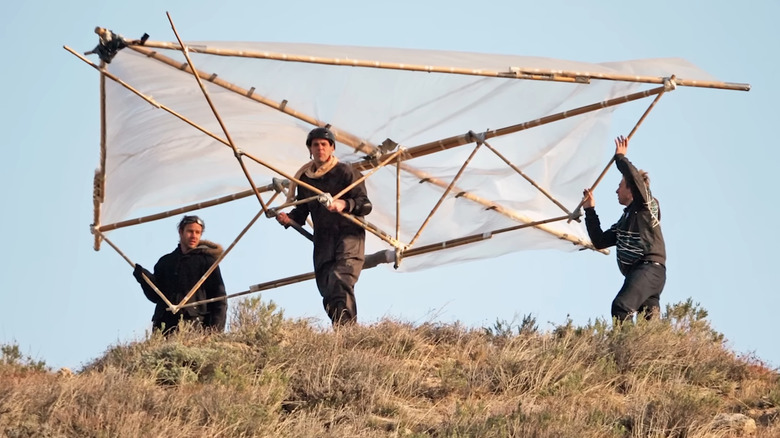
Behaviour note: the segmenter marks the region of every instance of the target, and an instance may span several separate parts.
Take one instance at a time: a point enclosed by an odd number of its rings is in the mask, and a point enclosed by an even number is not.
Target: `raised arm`
[[[633,199],[645,205],[652,197],[641,173],[626,157],[628,146],[628,139],[622,136],[618,136],[615,141],[616,146],[615,155],[615,160],[616,166],[623,176],[628,186],[632,193]]]

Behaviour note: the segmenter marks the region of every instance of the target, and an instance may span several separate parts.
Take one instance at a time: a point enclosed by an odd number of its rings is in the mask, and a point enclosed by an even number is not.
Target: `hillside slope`
[[[739,357],[725,347],[723,336],[713,331],[705,319],[706,312],[689,302],[668,306],[662,320],[614,328],[603,320],[578,328],[569,322],[542,332],[530,316],[517,323],[497,321],[493,327],[474,329],[455,324],[412,324],[390,320],[333,331],[319,329],[308,321],[286,319],[272,304],[253,299],[235,304],[229,332],[210,336],[188,328],[166,340],[159,336],[113,347],[77,373],[47,370],[45,364],[20,355],[17,346],[3,346],[0,368],[0,434],[9,437],[384,437],[646,437],[780,437],[780,376],[755,357]]]

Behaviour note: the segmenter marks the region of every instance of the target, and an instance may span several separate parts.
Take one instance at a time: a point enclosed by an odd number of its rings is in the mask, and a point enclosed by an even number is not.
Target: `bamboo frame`
[[[651,76],[626,75],[614,73],[599,73],[530,68],[510,67],[508,71],[498,71],[486,69],[473,69],[443,66],[420,65],[385,62],[370,60],[331,58],[289,54],[210,48],[206,46],[191,45],[187,49],[191,52],[221,56],[226,56],[265,59],[289,62],[293,62],[398,70],[432,73],[453,74],[549,81],[587,83],[590,79],[649,83],[654,84],[663,83],[664,78]],[[750,91],[750,84],[714,81],[680,80],[677,85],[692,87],[700,87],[744,91]],[[178,50],[173,43],[153,41],[146,41],[143,46],[163,49]],[[138,46],[129,46],[133,48]]]
[[[286,103],[281,104],[257,95],[218,78],[215,74],[208,74],[193,69],[190,65],[181,63],[159,54],[136,46],[130,46],[135,50],[152,58],[184,71],[195,72],[215,84],[304,121],[311,123],[323,123],[290,108]],[[566,111],[520,124],[507,127],[485,133],[485,139],[516,132],[560,120],[569,117],[628,102],[652,95],[659,89],[652,89]],[[429,143],[406,150],[406,154],[414,158],[472,142],[471,134],[466,134]],[[339,141],[360,151],[370,153],[378,149],[361,141],[356,137],[334,129],[334,134]],[[400,243],[388,235],[381,233],[375,228],[365,228],[398,249]],[[291,180],[297,180],[248,154],[244,154],[259,163]],[[355,166],[359,170],[365,170],[374,166],[374,163],[364,162]],[[482,200],[477,202],[491,208],[495,208],[496,204]],[[545,228],[539,228],[559,237],[563,234]],[[403,169],[414,174],[421,173],[405,165]],[[360,221],[348,216],[353,222],[362,226]],[[478,197],[465,196],[467,199],[474,200]],[[579,245],[580,238],[571,242]],[[432,181],[431,177],[422,177],[427,181]],[[518,215],[507,215],[517,220]],[[496,211],[507,212],[503,208]],[[528,220],[518,220],[522,222],[528,222]],[[587,247],[593,249],[592,245]],[[318,189],[313,192],[318,193]]]
[[[569,111],[489,132],[491,137],[510,133],[591,111],[652,95],[654,89],[582,107]],[[447,149],[472,142],[472,134],[467,134],[430,143],[406,150],[406,155],[414,158],[431,153],[430,145],[438,145],[438,149]],[[217,140],[227,145],[226,141],[220,138],[175,112],[149,98],[106,71],[108,77],[132,91],[155,106],[163,109]],[[495,210],[520,222],[530,222],[520,216],[494,203],[460,190],[461,196]],[[211,82],[264,104],[273,106],[272,102],[248,92],[241,93],[241,88],[219,79],[213,74],[208,76]],[[191,72],[195,71],[189,65],[178,63],[169,58],[134,46],[134,49],[152,58],[179,69]],[[369,152],[375,151],[376,147],[370,147],[363,142],[355,144],[354,136],[344,136],[341,131],[336,131],[340,141],[356,149]],[[445,184],[434,178],[408,166],[403,166],[404,170],[430,183],[444,187]],[[375,228],[365,228],[398,249],[401,245],[398,241]],[[243,154],[286,178],[298,181],[292,177],[251,155]],[[285,105],[279,104],[279,110],[303,120],[307,119]],[[564,238],[576,244],[582,244],[580,239],[572,240],[562,236],[564,234],[545,228],[539,228],[560,238]],[[95,68],[100,69],[88,60],[68,47],[64,48]],[[355,167],[360,170],[374,164],[363,162]],[[344,215],[360,226],[366,226],[360,221],[346,214]],[[321,192],[313,187],[309,186],[315,193]],[[207,74],[198,71],[198,75],[203,76]],[[589,245],[583,245],[588,248],[596,249]],[[302,187],[308,185],[300,181]]]
[[[182,212],[219,204],[255,194],[262,208],[178,305],[173,306],[144,273],[143,278],[167,304],[174,314],[183,308],[260,291],[314,278],[313,272],[252,286],[248,291],[193,303],[186,303],[228,253],[267,208],[241,157],[245,156],[281,175],[317,192],[322,192],[279,171],[261,160],[244,153],[237,148],[201,80],[205,79],[316,126],[324,126],[323,122],[287,108],[287,102],[278,103],[266,98],[257,98],[251,90],[247,91],[219,79],[213,74],[208,76],[194,68],[188,52],[312,63],[492,77],[586,83],[593,79],[655,84],[668,82],[668,78],[540,69],[512,68],[508,71],[479,70],[437,66],[409,65],[373,61],[301,56],[263,52],[245,52],[187,46],[181,40],[169,13],[167,15],[179,46],[170,43],[146,42],[144,46],[182,51],[187,63],[183,64],[172,60],[164,62],[193,74],[227,139],[222,139],[142,94],[106,71],[104,62],[98,67],[67,47],[69,51],[100,71],[101,139],[100,169],[96,174],[93,196],[93,232],[95,236],[95,250],[99,250],[100,242],[105,239],[132,267],[136,265],[102,233],[106,231],[163,218]],[[192,126],[231,148],[252,188],[247,191],[157,214],[104,226],[100,226],[100,208],[105,190],[106,129],[105,110],[105,82],[106,76],[124,86],[156,107],[164,109]],[[341,214],[396,247],[397,264],[399,254],[409,257],[489,239],[495,235],[529,227],[534,227],[583,246],[593,248],[562,233],[557,234],[543,228],[543,224],[572,218],[572,213],[484,140],[497,136],[504,135],[592,111],[657,94],[655,98],[628,136],[629,140],[664,93],[657,88],[586,106],[481,134],[473,151],[450,183],[410,243],[404,247],[400,244],[400,182],[402,169],[418,177],[425,173],[406,165],[403,161],[474,142],[474,132],[421,145],[404,151],[398,150],[380,164],[362,162],[353,164],[357,170],[373,169],[336,195],[335,200],[395,159],[396,171],[396,235],[395,240],[374,226],[349,214]],[[483,143],[508,165],[564,211],[568,215],[536,221],[531,221],[511,210],[462,190],[458,195],[524,223],[514,226],[410,249],[457,181]],[[678,86],[713,88],[748,91],[750,84],[678,79],[672,78]],[[374,154],[377,148],[348,133],[334,129],[334,133],[339,141],[359,151]],[[132,49],[159,60],[163,55],[131,45]],[[614,156],[590,189],[592,190],[599,184],[614,161]],[[424,181],[443,188],[445,182],[426,175]],[[269,201],[269,206],[280,192],[276,191]],[[579,211],[584,199],[574,211]]]
[[[374,169],[371,173],[384,166],[395,157],[396,161],[396,187],[397,191],[396,202],[396,243],[400,235],[400,175],[402,170],[409,171],[413,174],[419,175],[421,172],[411,168],[402,165],[402,161],[433,153],[427,150],[431,145],[435,144],[437,150],[442,150],[461,145],[472,141],[464,142],[468,135],[474,133],[470,133],[465,136],[452,137],[448,139],[441,140],[437,142],[421,145],[415,148],[405,150],[405,157],[402,157],[400,153],[396,153],[379,166],[371,165]],[[654,90],[649,90],[642,92],[633,94],[622,98],[614,99],[597,104],[595,104],[550,116],[545,117],[519,125],[515,125],[505,128],[484,133],[485,138],[495,136],[508,134],[514,132],[558,120],[575,115],[578,115],[586,112],[603,108],[621,103],[625,103],[634,100],[652,95]],[[337,131],[341,135],[347,138],[351,137],[350,141],[345,141],[344,137],[340,138],[340,142],[347,144],[360,151],[367,152],[372,152],[376,150],[376,148],[361,141],[357,137],[351,136],[341,131]],[[528,178],[504,157],[488,144],[488,147],[510,166],[528,180],[532,185],[543,193],[561,208],[568,213],[564,207],[530,179]],[[557,218],[553,218],[548,220],[528,222],[515,227],[511,227],[505,230],[511,230],[541,225],[569,217],[568,216]],[[230,146],[237,152],[236,148],[228,138],[228,142],[217,137],[205,130],[191,123],[190,124],[219,141]],[[265,166],[281,175],[286,176],[290,179],[294,179],[268,165],[261,160],[257,159],[246,154],[247,156],[260,164]],[[458,196],[463,196],[469,199],[483,204],[487,201],[475,196],[471,196],[466,192],[461,192]],[[207,95],[202,83],[199,79],[201,75],[193,68],[188,66],[189,70],[195,76],[205,95]],[[436,244],[431,245],[426,245],[426,247],[415,249],[409,249],[404,252],[408,255],[406,256],[416,255],[422,248],[426,248],[436,246]],[[423,178],[426,182],[433,183],[441,187],[443,186],[443,182],[437,180],[437,179],[427,176]],[[152,100],[144,96],[130,87],[126,85],[125,86],[129,89],[159,108],[161,106]],[[191,48],[184,46],[180,39],[179,40],[181,46],[180,48],[184,54],[191,66],[189,58],[186,51]],[[289,114],[290,112],[286,111],[286,101],[280,104],[277,104],[278,110]],[[678,85],[691,86],[708,86],[701,83],[694,85],[678,80]],[[230,195],[219,199],[227,199],[221,202],[227,202],[239,198],[234,195]],[[491,202],[489,208],[501,211],[503,207]],[[451,191],[457,178],[457,176],[447,187],[445,194]],[[257,190],[251,190],[249,192],[240,192],[249,194],[254,193],[258,196],[261,204],[265,208]],[[356,168],[360,169],[368,168],[368,163],[357,163]],[[101,79],[103,82],[108,74],[100,68],[97,69],[101,71]],[[458,142],[463,142],[460,144],[447,143],[448,141],[453,139],[458,139]],[[211,82],[216,82],[216,78],[215,75],[210,75],[209,78]],[[463,241],[472,237],[454,239],[451,241]],[[573,77],[579,81],[583,74],[578,74]],[[623,80],[621,79],[610,78],[604,77],[597,77],[600,79]],[[565,76],[567,72],[557,72],[556,75]],[[245,96],[256,99],[249,91]],[[507,215],[517,221],[517,215]],[[119,83],[125,85],[117,78],[111,78]],[[352,219],[358,223],[363,224],[365,223],[353,218]],[[316,121],[314,125],[319,126],[323,123]],[[639,78],[634,82],[646,82]],[[434,212],[441,202],[441,198],[434,210]],[[99,227],[99,230],[106,230],[106,227]],[[660,96],[659,95],[651,106],[655,104]],[[472,151],[472,158],[473,155],[479,147],[479,144],[473,153]],[[458,176],[459,176],[465,166],[465,162],[462,168]],[[582,244],[578,241],[572,241],[576,244]],[[216,116],[219,117],[212,105],[212,109],[214,110]],[[447,73],[457,73],[453,71],[444,72]],[[186,122],[188,121],[183,118],[178,117]],[[109,228],[112,229],[119,228],[119,226],[115,226],[114,228]],[[397,250],[399,249],[399,245],[395,245]],[[567,238],[563,236],[558,236],[563,239]],[[342,191],[337,197],[343,195]],[[185,69],[181,67],[181,63],[178,63],[180,68]],[[226,130],[225,134],[229,137],[229,135]],[[718,88],[717,86],[713,86],[710,88]],[[220,125],[224,126],[220,119]],[[637,125],[632,133],[637,129],[638,125]],[[364,179],[371,175],[366,175],[363,179]],[[301,186],[307,186],[304,182]],[[151,57],[156,57],[153,55],[147,55]],[[299,119],[304,120],[304,118],[298,117]],[[650,83],[657,83],[655,82],[647,81]],[[240,157],[236,154],[239,160],[240,162]],[[171,24],[173,28],[173,23],[171,20]],[[527,74],[527,72],[522,72],[523,74]],[[506,77],[504,74],[500,77]],[[497,232],[493,232],[492,234],[497,234]],[[197,52],[199,50],[191,50]],[[466,73],[458,73],[462,75]],[[558,118],[554,118],[557,116],[561,116]],[[448,247],[452,247],[451,243]],[[128,226],[129,224],[121,226]],[[251,185],[255,188],[254,184]],[[137,50],[142,52],[142,50]],[[371,67],[376,67],[372,65]],[[447,246],[445,241],[445,246]]]

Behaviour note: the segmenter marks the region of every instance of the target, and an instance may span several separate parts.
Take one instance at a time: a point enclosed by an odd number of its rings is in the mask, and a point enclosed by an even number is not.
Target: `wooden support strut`
[[[239,163],[240,166],[251,187],[256,187],[248,170],[241,157],[242,155],[237,148],[232,138],[219,113],[213,103],[209,94],[199,76],[195,71],[196,70],[192,62],[187,49],[180,37],[176,29],[170,14],[166,12],[168,18],[172,29],[180,46],[181,51],[185,57],[201,90],[222,130]],[[261,205],[263,212],[267,212],[267,208],[259,193],[255,192],[256,197]],[[216,79],[216,74],[213,74],[207,79],[212,82]]]
[[[98,230],[93,228],[93,232],[96,234],[99,234],[101,239],[106,242],[122,257],[126,260],[131,267],[135,269],[136,264],[129,259],[121,250],[102,233]],[[163,301],[168,307],[173,307],[173,305],[163,293],[159,289],[148,277],[145,273],[142,273],[142,278],[154,291]]]
[[[99,227],[101,219],[101,206],[104,201],[105,191],[105,175],[107,130],[106,121],[106,96],[105,87],[106,83],[105,76],[101,72],[99,89],[100,95],[100,161],[94,177],[93,198],[93,227]],[[101,240],[101,233],[94,233],[94,243],[93,247],[95,251],[99,251]],[[101,69],[105,67],[105,63],[101,62]]]
[[[484,142],[485,146],[489,149],[502,160],[511,168],[516,172],[552,202],[567,214],[571,214],[571,212],[560,202],[556,199],[547,191],[536,183],[533,179],[528,176],[514,164],[510,161],[502,154],[497,150],[491,146],[488,142]]]
[[[476,154],[482,145],[484,141],[478,140],[476,145],[469,156],[464,162],[452,180],[442,194],[437,202],[421,225],[417,232],[411,240],[409,244],[410,248],[415,243],[432,217],[441,205],[463,173],[468,165]]]

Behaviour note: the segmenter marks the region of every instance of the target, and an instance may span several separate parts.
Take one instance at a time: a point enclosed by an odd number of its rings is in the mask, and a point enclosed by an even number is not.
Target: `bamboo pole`
[[[400,149],[395,152],[391,154],[384,160],[376,166],[369,172],[361,175],[361,177],[356,180],[351,184],[346,187],[333,197],[334,200],[339,199],[347,192],[361,183],[380,169],[384,167],[391,161],[401,154],[401,150]]]
[[[565,206],[564,206],[548,192],[543,188],[536,183],[533,179],[528,176],[514,164],[510,161],[502,154],[494,148],[488,143],[484,142],[487,147],[492,151],[500,158],[510,167],[514,170],[534,187],[538,190],[551,201],[561,209],[568,214],[571,214],[571,212],[567,210]]]
[[[511,134],[571,117],[633,101],[664,92],[665,87],[662,86],[603,101],[550,115],[526,122],[493,130],[489,130],[481,134],[485,140],[495,137]],[[413,158],[416,158],[467,144],[474,141],[471,132],[427,143],[407,149],[407,154]],[[371,164],[365,161],[359,170],[363,170]]]
[[[179,307],[179,309],[196,306],[201,304],[205,304],[213,302],[220,301],[266,290],[293,284],[304,281],[310,280],[315,278],[315,272],[311,272],[309,273],[301,274],[250,286],[248,290],[227,295],[223,297],[216,297],[208,299],[185,304]]]
[[[654,76],[627,75],[616,73],[600,73],[517,67],[511,67],[506,71],[499,71],[487,69],[477,69],[442,66],[423,65],[387,62],[372,60],[362,60],[347,58],[330,58],[313,56],[277,53],[265,51],[250,51],[210,48],[206,46],[192,45],[187,48],[192,52],[220,56],[265,59],[288,62],[295,62],[342,66],[360,67],[435,73],[535,80],[566,82],[586,83],[591,79],[636,82],[656,84],[663,83],[663,78]],[[747,91],[751,88],[749,84],[714,81],[703,81],[687,79],[677,85],[685,86]],[[163,49],[178,50],[174,43],[151,41],[146,41],[143,46]]]
[[[400,240],[400,223],[401,191],[401,170],[402,154],[398,154],[396,158],[396,215],[395,232],[395,236],[396,240]]]
[[[430,220],[457,182],[466,168],[480,148],[484,142],[478,140],[476,145],[469,156],[464,162],[450,183],[442,194],[437,202],[421,225],[417,232],[411,240],[409,244],[410,248],[416,242],[423,230],[428,224]]]
[[[186,304],[189,300],[211,274],[237,243],[264,212],[261,209],[246,226],[226,250],[218,256],[214,262],[190,290],[186,296],[175,306],[171,306],[175,315],[182,305]]]
[[[658,77],[650,76],[628,75],[616,73],[605,73],[577,72],[560,70],[544,69],[511,68],[520,74],[547,75],[574,78],[581,78],[629,82],[636,82],[652,84],[664,84],[668,79],[668,77]],[[749,91],[751,87],[750,84],[716,81],[706,81],[680,78],[675,80],[676,84],[680,86],[721,89],[737,91]]]
[[[311,201],[315,201],[320,199],[320,195],[315,195],[304,199],[287,202],[286,202],[279,206],[273,209],[273,210],[277,211],[288,207],[293,207],[298,205],[307,203]]]
[[[228,142],[233,151],[236,158],[244,174],[252,188],[256,186],[246,166],[241,158],[241,155],[234,142],[216,107],[213,103],[210,96],[198,74],[194,73],[195,69],[187,50],[177,31],[170,14],[166,12],[168,18],[172,29],[180,46],[182,52],[188,64],[192,67],[193,75],[197,82],[215,117],[223,131]],[[258,200],[264,213],[268,210],[259,193],[255,192],[256,197]]]
[[[99,231],[104,232],[163,219],[173,216],[218,205],[240,199],[245,198],[254,194],[255,190],[249,189],[244,191],[221,197],[207,201],[201,202],[154,214],[96,227]],[[268,185],[257,187],[256,190],[261,193],[269,191],[274,189],[273,183]]]
[[[125,259],[132,268],[135,268],[136,264],[129,259],[117,246],[102,233],[98,229],[93,228],[93,232],[101,235],[101,239],[109,244],[119,255]],[[145,273],[142,272],[142,278],[155,292],[163,301],[167,306],[172,307],[172,303],[168,299],[157,287],[148,277]]]
[[[351,214],[342,211],[338,213],[348,220],[370,232],[395,248],[401,248],[405,246],[402,242],[398,241],[375,225],[364,219],[359,219]]]
[[[498,234],[543,224],[567,219],[568,215],[515,226],[484,233],[462,237],[403,251],[404,257],[412,257],[440,250],[448,249],[489,239]],[[208,299],[186,304],[179,307],[179,309],[196,306],[202,304],[225,300],[261,291],[284,286],[312,279],[316,277],[314,272],[310,272],[263,283],[251,286],[248,290],[224,296]]]
[[[570,216],[566,215],[553,218],[531,222],[488,232],[458,238],[410,249],[404,252],[404,257],[411,257],[437,251],[464,245],[490,239],[496,235],[525,228],[532,227],[558,221],[566,220]]]
[[[105,175],[107,130],[106,121],[106,101],[105,84],[106,86],[105,76],[101,73],[99,86],[100,100],[100,155],[99,168],[96,170],[93,181],[93,227],[99,227],[101,219],[101,206],[104,201],[105,191]],[[95,233],[94,236],[94,243],[93,247],[95,251],[99,251],[101,241],[100,234]],[[105,64],[101,61],[101,69]]]
[[[664,95],[666,87],[662,87],[663,89],[655,98],[644,112],[629,134],[627,140],[631,139],[637,130],[660,99]],[[609,169],[615,161],[615,156],[613,156],[592,185],[589,191],[593,191],[605,176]],[[580,210],[585,201],[585,198],[582,199],[574,210],[576,213]],[[672,75],[669,82],[676,83],[675,77]]]

